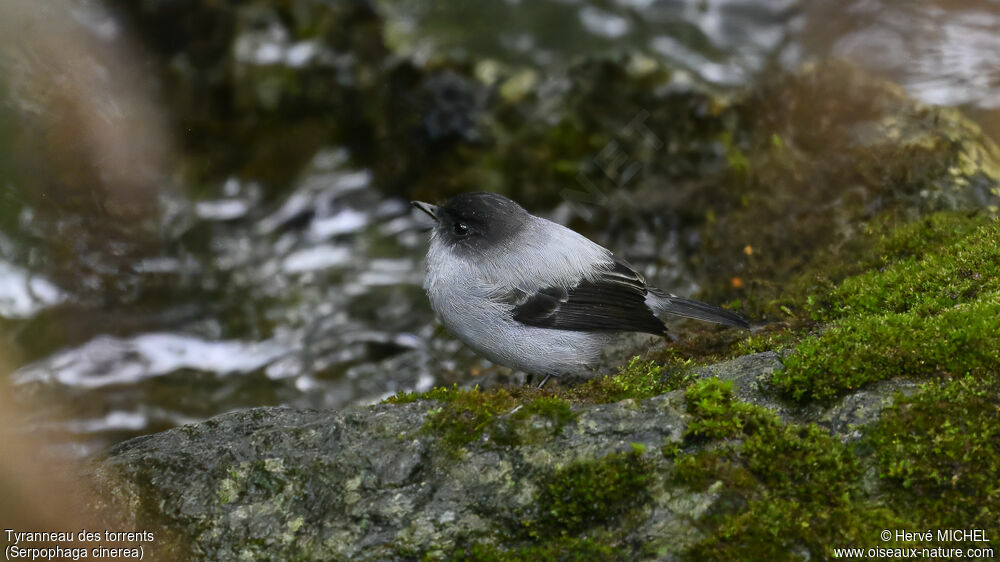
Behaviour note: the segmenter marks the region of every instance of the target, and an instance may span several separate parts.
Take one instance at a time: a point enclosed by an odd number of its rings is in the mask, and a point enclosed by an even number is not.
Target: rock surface
[[[582,410],[577,421],[529,446],[501,447],[484,440],[470,445],[459,459],[441,451],[435,439],[419,431],[428,412],[439,405],[433,402],[379,406],[342,412],[263,408],[230,413],[205,422],[122,443],[96,471],[112,504],[142,507],[125,523],[144,528],[152,523],[166,526],[178,545],[190,545],[189,554],[201,559],[389,559],[415,552],[449,552],[475,538],[488,539],[534,508],[537,475],[574,461],[597,459],[640,442],[656,452],[666,442],[679,440],[684,428],[683,396],[673,393],[641,402],[593,406]],[[684,521],[700,503],[696,498],[675,498],[661,491],[643,512],[644,523],[629,532],[637,546],[653,538],[690,536],[694,531]],[[668,469],[666,461],[658,461],[657,471]]]
[[[239,411],[120,444],[93,471],[107,506],[124,515],[123,526],[166,529],[172,554],[210,560],[241,559],[383,560],[424,555],[446,557],[478,543],[499,547],[523,538],[527,527],[545,528],[561,521],[548,521],[546,490],[560,470],[608,459],[630,459],[649,478],[642,490],[622,498],[621,513],[587,523],[566,525],[583,536],[613,536],[620,547],[649,559],[676,556],[701,538],[698,521],[720,498],[716,493],[692,491],[669,483],[674,461],[660,452],[663,445],[680,445],[689,420],[684,391],[678,390],[644,400],[572,406],[576,417],[561,427],[542,415],[516,421],[517,406],[498,417],[509,421],[513,437],[500,441],[494,432],[453,451],[436,435],[423,429],[427,417],[442,406],[436,401],[422,400],[406,404],[386,404],[340,412],[267,408]],[[781,364],[778,355],[770,351],[695,370],[695,374],[735,381],[739,399],[772,407],[777,403],[757,381]],[[849,396],[825,411],[808,412],[804,417],[838,420],[859,409],[857,403],[882,404],[896,385],[885,385]],[[843,437],[855,427],[834,421],[828,425]],[[782,409],[785,416],[804,416]]]

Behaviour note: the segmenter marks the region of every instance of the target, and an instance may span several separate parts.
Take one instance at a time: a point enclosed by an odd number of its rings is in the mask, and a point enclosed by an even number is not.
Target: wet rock
[[[94,469],[104,498],[124,515],[124,524],[165,529],[178,550],[199,559],[257,559],[262,556],[290,559],[384,559],[434,551],[448,552],[478,541],[496,542],[505,534],[520,537],[519,522],[532,518],[540,484],[559,467],[598,460],[641,443],[650,451],[643,457],[661,472],[670,468],[657,450],[666,442],[679,440],[684,429],[683,397],[676,393],[641,401],[581,408],[576,422],[538,442],[503,448],[485,439],[465,447],[459,459],[441,447],[435,437],[420,431],[426,417],[438,404],[425,401],[404,405],[383,405],[343,412],[262,408],[236,412],[119,445]],[[663,492],[654,492],[635,529],[618,528],[637,548],[641,539],[664,527],[694,532],[683,520],[676,499]]]
[[[536,544],[557,539],[561,527],[598,539],[618,553],[633,552],[643,560],[678,555],[702,538],[698,523],[721,498],[714,491],[682,487],[673,480],[673,460],[659,449],[683,443],[689,415],[682,390],[644,400],[595,405],[573,404],[573,419],[557,430],[543,417],[517,418],[518,405],[500,415],[498,424],[527,424],[513,433],[489,432],[456,450],[442,442],[441,435],[426,429],[425,423],[442,405],[427,399],[405,404],[387,404],[339,412],[265,407],[240,411],[120,444],[92,468],[101,496],[127,527],[162,529],[168,545],[196,559],[255,559],[264,556],[286,559],[382,559],[467,552],[469,548],[506,548],[513,544]],[[606,478],[619,483],[640,466],[642,470],[641,488],[624,488],[638,495],[625,506],[562,507],[565,521],[544,514],[552,487],[566,485],[567,503],[588,483],[580,478]],[[701,369],[696,373],[735,381],[739,398],[755,404],[774,405],[774,400],[761,391],[760,378],[781,365],[776,353],[761,353]],[[882,385],[849,396],[820,415],[836,434],[856,430],[841,420],[865,423],[874,418],[858,411],[876,412],[899,385]]]
[[[805,423],[815,422],[845,439],[855,439],[860,436],[858,429],[877,421],[882,410],[892,404],[895,393],[912,394],[917,386],[914,382],[903,379],[894,379],[873,384],[829,404],[812,403],[801,405],[792,405],[782,401],[770,384],[770,375],[783,368],[782,354],[771,351],[737,357],[732,360],[693,369],[691,374],[699,378],[712,377],[733,382],[733,396],[740,401],[764,407],[775,412],[786,422]]]
[[[892,404],[897,392],[907,395],[913,394],[917,388],[916,382],[901,379],[894,379],[886,381],[881,381],[842,398],[832,406],[823,410],[813,417],[818,424],[829,428],[834,433],[840,435],[845,439],[856,439],[861,436],[859,429],[877,421],[884,409]]]
[[[789,418],[792,414],[778,399],[769,392],[768,385],[770,375],[775,371],[782,368],[781,358],[777,352],[764,352],[744,356],[728,361],[704,367],[694,369],[693,374],[699,378],[712,377],[734,382],[734,397],[742,401],[766,407],[777,412],[785,418]]]

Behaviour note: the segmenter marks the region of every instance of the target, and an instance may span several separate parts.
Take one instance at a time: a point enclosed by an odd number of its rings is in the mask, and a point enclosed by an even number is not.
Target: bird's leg
[[[554,376],[550,374],[546,374],[542,380],[537,386],[536,388],[542,388],[546,384],[549,379],[553,377]]]

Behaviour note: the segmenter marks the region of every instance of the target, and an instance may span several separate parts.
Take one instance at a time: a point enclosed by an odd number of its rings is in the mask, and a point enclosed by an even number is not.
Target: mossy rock
[[[995,475],[1000,469],[1000,382],[994,377],[980,378],[965,376],[949,380],[928,382],[911,396],[899,396],[866,438],[874,449],[879,474],[888,483],[890,504],[901,513],[918,513],[930,528],[995,528],[1000,516],[1000,489]]]
[[[1000,234],[1000,221],[985,215],[941,214],[896,229],[868,251],[870,269],[835,282],[828,278],[806,293],[803,305],[817,319],[826,322],[823,333],[805,338],[785,361],[785,369],[772,378],[777,387],[794,400],[826,400],[877,381],[898,377],[960,376],[970,373],[982,376],[1000,369]],[[922,248],[911,244],[917,239],[924,241]]]
[[[122,444],[93,469],[106,506],[123,519],[119,524],[162,530],[164,543],[183,545],[185,554],[196,559],[253,559],[262,555],[287,559],[383,559],[416,554],[439,558],[462,552],[600,552],[621,554],[641,547],[634,533],[664,496],[657,483],[670,463],[658,453],[660,444],[679,439],[683,424],[680,397],[667,395],[636,403],[576,406],[569,416],[565,401],[538,397],[523,406],[529,412],[519,417],[516,405],[501,414],[525,423],[540,421],[561,423],[561,429],[531,433],[532,440],[493,440],[495,425],[479,439],[463,444],[461,458],[455,457],[448,428],[425,424],[440,413],[438,400],[421,400],[370,407],[342,413],[266,408],[236,412]]]
[[[836,546],[853,544],[883,529],[946,526],[965,520],[989,529],[996,522],[995,485],[987,469],[999,422],[995,382],[969,377],[928,385],[906,396],[884,388],[880,398],[890,404],[878,421],[830,430],[809,421],[809,411],[780,417],[771,409],[738,399],[733,381],[756,377],[753,363],[732,362],[714,371],[720,378],[683,379],[686,388],[647,398],[594,404],[592,395],[540,396],[537,389],[520,391],[434,390],[425,396],[407,395],[383,405],[339,413],[270,408],[238,412],[121,444],[93,468],[104,505],[123,519],[115,524],[156,529],[164,549],[197,559],[273,557],[303,559],[375,559],[394,558],[524,560],[539,556],[561,559],[656,559],[827,558]],[[455,444],[456,425],[437,423],[448,409],[477,421],[478,437]],[[505,426],[538,423],[544,431],[512,434],[531,438],[511,438]],[[740,394],[761,402],[761,388],[745,387]],[[861,430],[862,439],[845,439]]]

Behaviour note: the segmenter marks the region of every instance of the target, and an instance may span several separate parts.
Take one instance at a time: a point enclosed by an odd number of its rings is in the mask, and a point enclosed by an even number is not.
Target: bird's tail
[[[741,314],[699,301],[657,291],[648,295],[653,298],[646,300],[653,310],[678,316],[731,326],[743,328],[750,328],[749,320]]]

